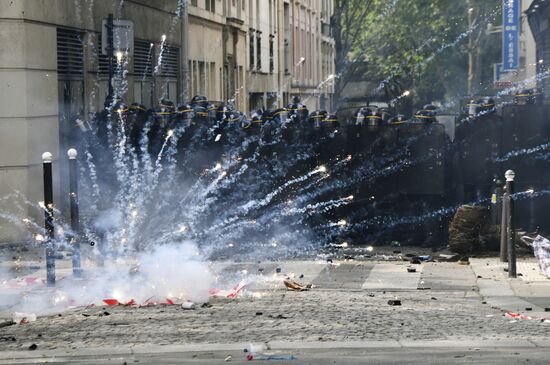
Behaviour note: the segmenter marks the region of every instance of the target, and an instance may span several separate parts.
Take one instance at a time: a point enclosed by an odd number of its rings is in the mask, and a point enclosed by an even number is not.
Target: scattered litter
[[[219,142],[220,141],[222,136],[221,134],[217,134],[215,138],[215,142]]]
[[[298,277],[301,279],[304,278],[304,274],[302,274]]]
[[[187,302],[182,303],[181,307],[185,310],[192,310],[196,309],[196,307],[195,303],[189,301],[185,301]]]
[[[262,316],[263,314],[263,312],[256,312],[256,316]]]
[[[282,269],[280,268],[276,268],[276,273],[281,273]]]
[[[209,290],[209,292],[210,296],[215,297],[223,297],[233,299],[237,297],[239,295],[246,285],[245,282],[242,281],[230,290],[223,290],[215,288]]]
[[[439,300],[435,297],[431,297],[431,300]]]
[[[269,318],[278,319],[287,319],[289,318],[281,314],[279,314],[275,316],[271,315],[269,315]]]
[[[262,360],[278,360],[282,361],[287,360],[296,360],[296,357],[293,355],[282,355],[262,354],[251,354],[247,355],[247,361]]]
[[[202,308],[211,308],[212,306],[212,304],[208,302],[206,302],[202,304],[201,307]]]
[[[491,318],[495,316],[493,315],[489,314],[491,315],[486,315],[487,318]]]
[[[35,344],[31,344],[33,345],[30,345],[28,349],[32,351],[36,350],[38,346]]]
[[[525,310],[527,311],[531,311],[534,309],[531,307],[526,307]]]
[[[411,264],[420,265],[421,263],[420,259],[418,257],[414,257],[416,258],[411,259]]]
[[[510,312],[506,312],[505,315],[506,317],[511,318],[514,320],[539,320],[544,322],[544,321],[548,320],[548,319],[544,317],[540,318],[534,318],[530,316],[523,315],[519,313]]]
[[[23,324],[29,324],[27,323],[32,322],[36,321],[36,314],[32,313],[26,313],[14,312],[12,319],[14,323],[22,325]]]
[[[547,307],[545,308],[544,309],[545,312],[550,312],[550,308]]]
[[[421,255],[417,257],[422,261],[428,261],[432,258],[431,257],[430,255]]]
[[[283,282],[285,286],[288,290],[297,291],[306,291],[311,290],[312,286],[311,284],[305,285],[299,283],[295,281],[289,279],[285,279]]]
[[[257,344],[249,343],[249,344],[244,350],[245,353],[259,353],[264,351],[268,349],[266,345],[267,344]]]
[[[407,268],[407,271],[410,273],[415,273],[416,272],[416,268]]]
[[[16,338],[12,336],[3,336],[1,337],[0,338],[0,342],[15,342],[16,340]]]
[[[230,362],[232,360],[232,356],[231,355],[227,356],[224,360],[226,362]]]
[[[3,321],[5,322],[0,322],[0,328],[6,327],[16,324],[16,322],[12,321]]]
[[[388,305],[393,306],[400,306],[402,305],[401,300],[394,299],[396,300],[390,300],[388,301]]]
[[[104,299],[103,301],[106,305],[111,306],[116,306],[120,304],[121,304],[118,300],[114,299]]]

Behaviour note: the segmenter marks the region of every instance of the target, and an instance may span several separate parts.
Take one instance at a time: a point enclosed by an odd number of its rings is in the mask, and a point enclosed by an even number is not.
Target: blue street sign
[[[519,4],[520,0],[503,0],[504,4],[503,9],[503,53],[502,58],[503,62],[502,71],[517,71],[519,67]]]

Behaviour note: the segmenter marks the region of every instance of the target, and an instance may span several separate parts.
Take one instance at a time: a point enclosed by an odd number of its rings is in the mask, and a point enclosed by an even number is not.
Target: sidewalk
[[[485,299],[488,304],[499,308],[503,310],[523,314],[535,318],[546,317],[550,317],[550,280],[541,273],[536,258],[526,258],[518,259],[517,264],[518,278],[509,278],[508,273],[503,270],[508,267],[508,263],[502,263],[499,258],[482,258],[476,259],[470,259],[471,267],[477,278],[476,284],[479,289],[480,295]]]

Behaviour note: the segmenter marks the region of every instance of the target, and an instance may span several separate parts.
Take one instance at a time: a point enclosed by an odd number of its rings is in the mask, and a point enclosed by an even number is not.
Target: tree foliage
[[[487,23],[496,23],[500,21],[499,0],[336,0],[336,11],[333,20],[333,32],[336,43],[338,81],[336,89],[336,98],[350,80],[362,79],[370,82],[373,87],[370,98],[390,100],[397,98],[407,90],[412,92],[414,102],[418,105],[429,101],[451,99],[465,94],[468,88],[469,58],[475,52],[478,64],[473,66],[477,82],[490,84],[492,62],[498,62],[499,36],[486,34]]]

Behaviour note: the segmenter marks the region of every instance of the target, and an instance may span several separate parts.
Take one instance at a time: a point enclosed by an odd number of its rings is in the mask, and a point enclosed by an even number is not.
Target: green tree
[[[476,54],[474,69],[480,84],[491,73],[486,70],[495,61],[490,57],[497,57],[494,50],[501,46],[495,40],[492,44],[485,31],[488,22],[493,22],[501,15],[498,11],[499,0],[399,0],[393,1],[375,0],[368,3],[367,13],[362,16],[361,30],[349,48],[339,46],[343,34],[335,38],[337,44],[336,48],[342,50],[341,59],[336,63],[337,71],[340,76],[336,98],[349,80],[361,78],[379,86],[372,92],[372,98],[395,100],[407,90],[411,91],[412,98],[404,98],[400,101],[418,106],[427,101],[454,98],[465,94],[468,88],[470,49]],[[345,27],[339,28],[335,27],[335,35],[344,32]],[[472,13],[476,15],[475,23],[471,22]]]

